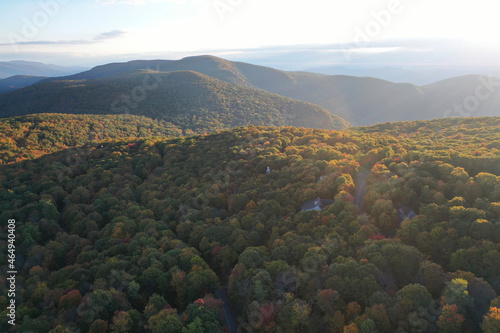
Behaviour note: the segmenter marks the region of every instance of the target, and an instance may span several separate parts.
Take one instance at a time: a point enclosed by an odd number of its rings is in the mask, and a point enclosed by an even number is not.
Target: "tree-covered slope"
[[[128,115],[80,115],[58,114],[37,114],[31,115],[0,119],[0,165],[20,161],[26,159],[34,159],[46,154],[69,148],[78,147],[87,144],[93,144],[122,139],[134,139],[152,137],[177,137],[182,135],[182,131],[169,122],[159,121],[144,117]]]
[[[318,106],[294,100],[255,89],[238,86],[194,72],[184,71],[167,73],[143,70],[138,70],[115,74],[111,77],[92,80],[44,82],[9,93],[0,95],[0,116],[4,117],[27,114],[52,112],[76,114],[123,114],[128,113],[167,121],[179,127],[187,134],[213,131],[252,124],[259,125],[291,126],[330,129],[342,129],[348,126],[347,122]]]
[[[175,61],[169,60],[136,60],[123,63],[114,63],[97,66],[87,71],[68,76],[60,77],[47,78],[46,81],[63,80],[85,80],[103,78],[112,76],[116,74],[133,70],[151,70],[163,72],[182,71],[193,71],[228,82],[248,87],[255,87],[241,73],[234,63],[214,56],[194,56]]]
[[[358,77],[339,75],[326,75],[304,72],[290,72],[239,62],[234,62],[211,56],[196,56],[174,61],[163,60],[135,61],[98,66],[88,71],[65,78],[68,79],[90,79],[107,77],[131,69],[144,69],[164,71],[191,70],[234,84],[246,87],[252,87],[291,98],[319,105],[332,113],[345,119],[355,126],[369,125],[391,121],[426,120],[454,116],[468,116],[472,117],[491,116],[500,116],[500,103],[499,78],[473,75],[452,78],[424,86],[402,83],[396,83],[369,77]]]
[[[500,142],[499,138],[500,128],[500,117],[466,118],[456,118],[437,119],[432,121],[415,121],[379,124],[373,126],[353,128],[353,131],[364,133],[376,133],[389,136],[394,137],[400,140],[411,142],[420,147],[426,147],[420,152],[432,159],[441,159],[448,161],[451,159],[466,158],[471,155],[486,159],[481,162],[475,161],[478,168],[484,168],[486,164],[491,166],[491,161],[487,163],[487,157],[490,156],[489,150],[495,151],[500,148]],[[469,159],[470,164],[475,159]],[[473,151],[470,147],[474,147]]]
[[[225,319],[222,302],[209,295],[220,295],[226,286],[231,311],[241,331],[270,332],[357,332],[434,331],[493,332],[498,322],[500,282],[500,147],[491,144],[499,141],[498,118],[479,118],[452,125],[442,121],[386,124],[377,127],[340,131],[263,127],[245,127],[214,134],[181,138],[136,140],[107,143],[101,150],[92,145],[84,149],[68,149],[36,159],[0,167],[0,230],[3,237],[8,219],[15,219],[18,280],[18,331],[71,331],[170,332],[224,332]],[[303,202],[319,197],[336,201],[322,211],[300,212]],[[358,190],[364,189],[364,214],[359,213]],[[399,209],[416,212],[414,219],[400,218]],[[0,308],[7,309],[6,289],[1,290]],[[6,262],[6,241],[2,239],[0,260]],[[8,329],[5,309],[1,311],[2,329]],[[391,128],[408,128],[400,135],[390,134]],[[359,175],[367,173],[366,182],[358,183]]]

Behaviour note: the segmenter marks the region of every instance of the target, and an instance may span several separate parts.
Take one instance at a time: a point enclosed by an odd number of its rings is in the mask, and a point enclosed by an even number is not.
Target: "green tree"
[[[464,279],[458,278],[452,280],[446,284],[446,287],[443,293],[442,300],[444,304],[453,304],[457,305],[460,313],[465,315],[469,312],[473,304],[474,300],[469,294],[467,289],[468,285],[468,281]]]
[[[101,319],[97,319],[91,324],[89,329],[89,333],[106,333],[108,329],[108,322],[105,322],[107,321]]]
[[[403,305],[408,312],[414,311],[420,309],[427,309],[432,301],[432,297],[425,287],[419,284],[411,284],[404,287],[396,293],[399,298],[400,298]]]
[[[202,321],[198,316],[197,318],[195,318],[193,322],[189,323],[186,327],[182,329],[182,333],[204,333],[206,332]]]
[[[361,328],[360,333],[378,333],[379,331],[377,329],[374,321],[370,319],[366,319],[361,326]]]
[[[427,289],[435,298],[439,297],[445,285],[446,275],[444,271],[441,266],[435,263],[426,260],[420,263],[418,274],[418,278]]]
[[[132,332],[133,326],[133,321],[129,314],[130,313],[128,313],[124,311],[120,311],[116,312],[113,318],[111,326],[111,332],[123,332],[125,333]]]
[[[175,309],[164,309],[157,314],[150,317],[148,321],[147,327],[154,333],[162,333],[166,332],[177,333],[182,333],[183,325]]]

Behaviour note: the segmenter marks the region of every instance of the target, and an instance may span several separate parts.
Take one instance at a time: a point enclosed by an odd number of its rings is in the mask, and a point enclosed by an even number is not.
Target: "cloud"
[[[102,33],[94,38],[95,41],[97,41],[111,39],[117,38],[124,35],[125,33],[124,31],[118,30],[114,30],[108,32]]]
[[[173,3],[180,4],[188,2],[190,0],[96,0],[96,3],[106,5],[126,4],[129,5],[143,5],[149,3]]]
[[[14,43],[8,43],[0,44],[0,46],[25,45],[83,45],[99,43],[100,42],[117,38],[126,34],[124,31],[118,30],[112,30],[114,31],[105,32],[100,34],[96,36],[91,40],[71,40],[49,41],[45,41],[41,40],[35,41],[18,41]]]
[[[37,41],[18,41],[14,43],[6,43],[0,44],[0,46],[22,45],[76,45],[91,44],[95,42],[95,41],[81,40],[77,40],[55,41],[47,41],[39,40]]]

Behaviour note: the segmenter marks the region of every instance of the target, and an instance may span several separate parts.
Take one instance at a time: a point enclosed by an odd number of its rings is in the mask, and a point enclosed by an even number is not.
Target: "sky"
[[[140,59],[179,59],[189,55],[210,54],[233,60],[243,60],[265,58],[267,62],[288,62],[307,67],[314,63],[330,64],[347,63],[363,58],[367,61],[402,63],[411,58],[427,62],[456,62],[460,64],[498,64],[500,45],[498,34],[496,2],[489,0],[464,1],[440,0],[313,0],[304,1],[284,0],[79,0],[2,0],[0,4],[0,61],[24,60],[66,65],[93,66],[107,62]]]

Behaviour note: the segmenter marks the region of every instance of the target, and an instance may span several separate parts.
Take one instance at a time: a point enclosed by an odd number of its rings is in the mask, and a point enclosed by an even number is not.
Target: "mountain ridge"
[[[295,126],[331,129],[348,127],[348,122],[316,105],[291,99],[257,89],[232,84],[192,71],[160,72],[144,70],[133,70],[98,79],[88,80],[46,81],[9,93],[0,95],[0,116],[7,117],[17,115],[47,112],[82,114],[106,114],[129,113],[169,121],[186,131],[205,132],[252,124],[257,125]],[[140,96],[140,90],[144,95]]]
[[[328,75],[306,72],[287,72],[268,67],[239,62],[235,62],[212,56],[194,56],[175,61],[169,60],[136,61],[99,66],[86,72],[71,76],[70,79],[80,79],[109,76],[125,69],[157,69],[168,71],[181,69],[192,70],[224,81],[242,86],[255,88],[294,99],[318,105],[356,125],[363,126],[391,121],[425,120],[444,117],[456,103],[462,103],[469,95],[474,94],[474,90],[479,78],[488,79],[488,77],[477,75],[469,75],[465,81],[460,77],[442,80],[429,85],[420,86],[408,83],[396,83],[372,77],[359,77],[343,75]],[[496,91],[490,95],[491,100],[481,104],[471,116],[491,116],[500,115],[500,91]],[[55,80],[54,77],[46,80]]]
[[[162,72],[193,71],[240,87],[257,89],[296,100],[314,104],[327,110],[332,114],[341,117],[355,126],[363,126],[392,121],[426,120],[451,116],[500,116],[500,92],[497,88],[496,78],[478,75],[470,75],[447,79],[423,86],[406,83],[396,83],[372,77],[359,77],[340,75],[333,76],[306,72],[288,72],[241,62],[235,62],[212,56],[194,56],[176,60],[138,60],[122,63],[114,63],[95,67],[87,71],[70,76],[46,78],[38,83],[74,80],[90,80],[101,79],[132,70],[150,70]],[[492,85],[495,89],[488,93],[487,98],[481,100],[472,107],[463,104],[473,98],[478,85],[484,85],[490,90]],[[456,108],[467,109],[466,111],[460,111]]]
[[[16,75],[4,79],[0,79],[0,94],[17,90],[34,84],[46,78],[47,77],[41,76],[20,75]]]

